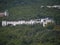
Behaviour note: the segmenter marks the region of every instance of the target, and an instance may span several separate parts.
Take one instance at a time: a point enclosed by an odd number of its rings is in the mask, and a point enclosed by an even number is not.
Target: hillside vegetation
[[[56,25],[53,29],[50,24],[48,25],[50,26],[44,27],[43,26],[39,24],[34,24],[36,25],[22,25],[18,26],[18,25],[14,27],[15,26],[11,26],[1,27],[0,25],[0,45],[60,45],[60,30],[59,28],[57,32],[57,27]],[[60,4],[60,0],[0,0],[0,11],[2,12],[6,10],[8,10],[9,14],[9,16],[7,17],[3,17],[1,18],[0,16],[0,22],[3,20],[24,20],[37,19],[46,17],[50,17],[50,18],[54,19],[54,20],[57,26],[58,25],[59,27],[60,23],[60,9],[55,9],[57,8],[53,9],[51,7],[51,9],[44,7],[45,8],[41,8],[41,5],[47,6],[48,5],[59,5]],[[52,29],[49,28],[51,27]]]
[[[45,17],[49,17],[53,18],[56,22],[56,24],[60,25],[60,9],[49,9],[45,7],[43,8],[41,8],[41,5],[47,6],[48,5],[59,5],[60,3],[59,4],[60,0],[45,0],[47,1],[43,0],[1,0],[0,3],[1,1],[0,5],[0,9],[1,11],[8,10],[9,14],[9,16],[5,18],[2,18],[2,20],[27,20],[39,18]]]
[[[0,26],[1,31],[0,29],[0,45],[60,45],[60,35],[59,37],[60,33],[59,31],[48,30],[44,28],[38,24],[36,25],[24,25],[12,27],[11,26],[7,27],[3,27],[2,29]],[[36,26],[37,26],[37,27],[36,28]]]

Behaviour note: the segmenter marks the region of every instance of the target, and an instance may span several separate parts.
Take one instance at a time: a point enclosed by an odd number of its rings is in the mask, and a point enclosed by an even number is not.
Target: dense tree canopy
[[[51,17],[52,18],[53,17],[58,25],[60,22],[60,10],[58,9],[51,9],[45,8],[41,8],[41,5],[47,6],[48,5],[59,5],[60,0],[0,0],[0,11],[8,10],[9,12],[9,16],[7,18],[3,18],[5,21],[5,19],[10,20],[18,20],[23,19],[27,20],[32,19],[43,17]]]
[[[53,26],[52,28],[50,24],[46,27],[48,28],[43,27],[39,24],[35,24],[37,25],[22,25],[14,27],[15,26],[11,27],[13,26],[0,27],[0,45],[60,45],[60,31],[59,31],[54,30],[56,29],[52,30]],[[0,0],[0,12],[2,12],[6,10],[8,10],[9,14],[9,16],[7,17],[0,18],[0,22],[3,20],[27,20],[41,18],[45,17],[49,17],[55,20],[56,24],[60,25],[60,9],[52,8],[51,9],[44,7],[45,8],[41,8],[41,5],[47,6],[48,5],[60,5],[60,0]]]

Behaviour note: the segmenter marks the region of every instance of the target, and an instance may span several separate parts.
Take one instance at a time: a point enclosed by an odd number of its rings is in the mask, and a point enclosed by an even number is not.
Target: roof
[[[4,13],[0,13],[0,17],[4,17],[5,16]]]

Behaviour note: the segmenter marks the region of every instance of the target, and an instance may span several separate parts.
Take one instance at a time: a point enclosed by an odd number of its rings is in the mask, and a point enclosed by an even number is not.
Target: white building
[[[60,5],[55,5],[51,6],[47,6],[47,8],[55,8],[60,9]]]
[[[24,21],[25,20],[19,21],[2,21],[2,26],[12,25],[13,26],[24,24],[28,25],[32,25],[37,23],[42,24],[43,24],[43,28],[44,27],[48,24],[46,23],[52,22],[53,24],[54,21],[50,19],[46,18],[42,18],[44,19],[40,19],[36,20],[38,19],[34,20]]]
[[[54,20],[48,18],[45,18],[41,19],[41,21],[42,25],[43,23],[43,27],[44,27],[49,23],[54,23]]]
[[[8,12],[6,11],[4,12],[0,12],[0,17],[3,17],[8,16]]]

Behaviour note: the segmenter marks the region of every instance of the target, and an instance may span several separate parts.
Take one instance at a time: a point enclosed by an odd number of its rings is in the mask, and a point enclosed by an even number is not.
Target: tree
[[[54,24],[52,23],[48,23],[46,26],[47,29],[53,29],[54,28]]]

